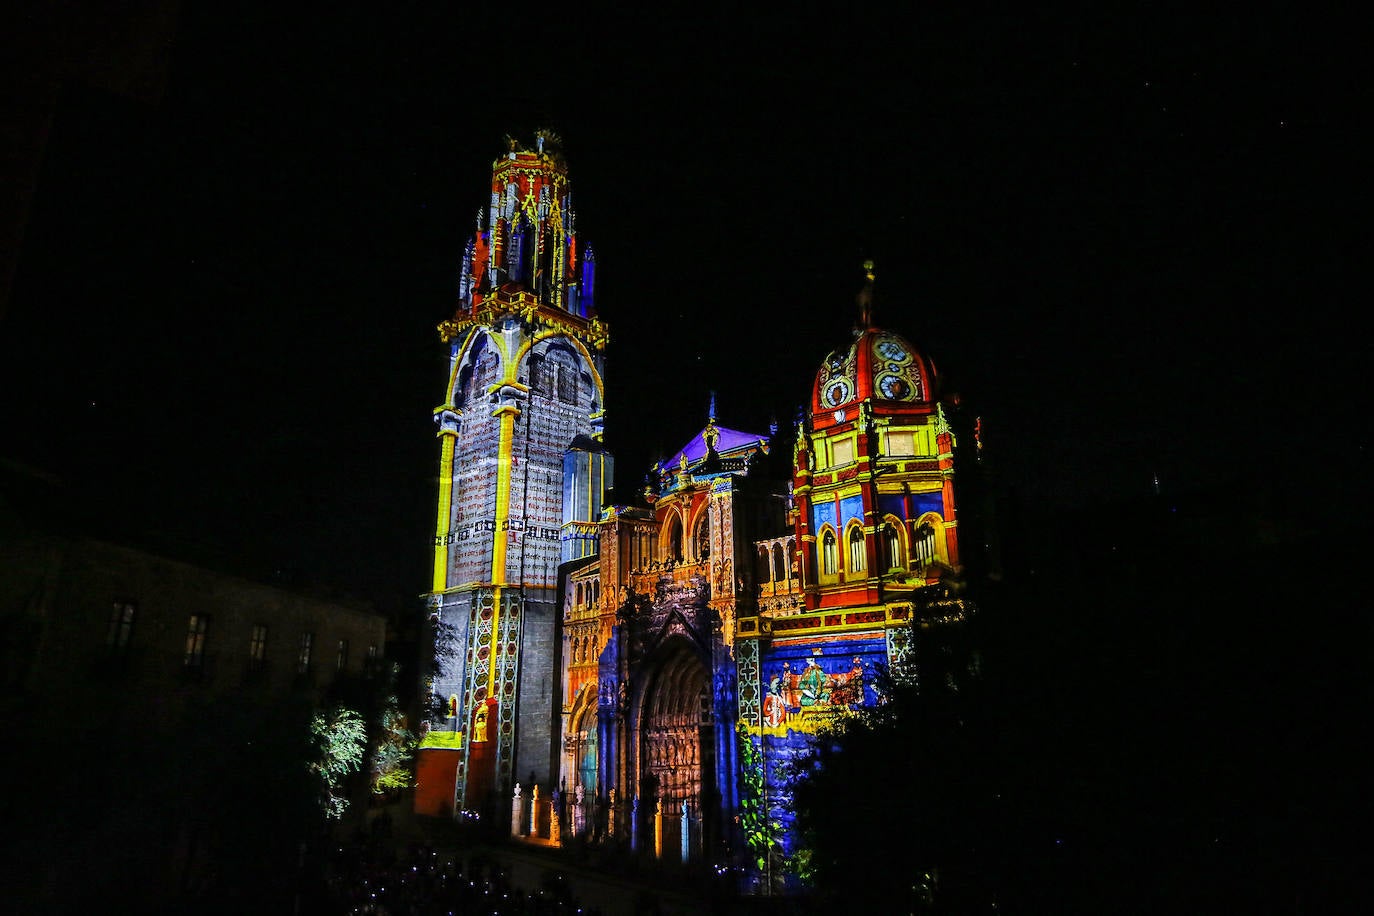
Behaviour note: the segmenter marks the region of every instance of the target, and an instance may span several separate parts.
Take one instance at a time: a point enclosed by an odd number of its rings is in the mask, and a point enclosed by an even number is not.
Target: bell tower
[[[542,130],[531,149],[507,137],[507,151],[493,163],[489,206],[463,251],[456,311],[437,328],[450,348],[444,400],[434,411],[439,449],[438,495],[429,604],[435,655],[429,710],[417,762],[416,811],[427,814],[451,814],[479,807],[490,792],[506,793],[529,774],[548,787],[553,764],[559,678],[557,585],[558,565],[570,548],[562,543],[591,529],[599,516],[603,489],[611,485],[612,460],[601,446],[604,414],[604,352],[609,333],[595,313],[595,260],[591,247],[579,247],[567,168],[556,135]]]

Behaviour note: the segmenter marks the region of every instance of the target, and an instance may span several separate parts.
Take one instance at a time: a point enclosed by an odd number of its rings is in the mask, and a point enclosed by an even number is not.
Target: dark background
[[[125,16],[72,6],[67,17],[30,15],[29,68],[57,74],[0,351],[11,456],[61,474],[114,523],[266,554],[273,565],[381,595],[424,590],[437,456],[429,413],[442,398],[446,352],[433,327],[453,312],[459,259],[507,133],[528,144],[541,126],[561,133],[570,163],[581,238],[597,250],[600,316],[610,324],[607,433],[625,486],[700,429],[714,389],[722,425],[762,432],[774,416],[787,428],[824,354],[848,340],[865,257],[877,262],[876,320],[922,346],[984,422],[986,447],[1009,494],[1036,513],[1162,488],[1177,491],[1241,473],[1281,474],[1289,501],[1324,473],[1317,461],[1367,466],[1367,430],[1346,418],[1363,390],[1343,275],[1369,239],[1349,230],[1366,200],[1342,175],[1354,134],[1323,33],[1280,4],[1245,18],[1173,14],[1155,7],[1075,5],[1011,17],[930,8],[745,14],[722,5],[601,17],[574,9],[522,14],[490,7],[443,15],[423,4],[390,9],[142,4]]]

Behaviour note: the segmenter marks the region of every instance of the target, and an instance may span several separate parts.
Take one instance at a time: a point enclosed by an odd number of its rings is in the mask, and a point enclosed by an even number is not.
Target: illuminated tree
[[[376,724],[378,732],[373,749],[371,770],[373,794],[381,794],[410,787],[414,780],[413,759],[417,741],[415,735],[407,728],[406,717],[401,711],[395,696],[389,696],[383,704]]]
[[[763,756],[742,724],[737,726],[741,779],[740,804],[740,824],[750,859],[750,867],[771,880],[774,875],[780,875],[780,842],[781,826],[770,817],[766,802],[766,786]]]
[[[308,768],[317,778],[320,791],[320,804],[327,817],[339,819],[348,807],[348,800],[341,792],[349,776],[360,770],[367,744],[366,723],[360,714],[346,707],[337,706],[326,712],[316,713],[311,719],[310,730],[315,756],[308,762]]]

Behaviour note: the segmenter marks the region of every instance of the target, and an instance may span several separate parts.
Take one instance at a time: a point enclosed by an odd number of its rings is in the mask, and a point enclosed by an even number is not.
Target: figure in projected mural
[[[786,714],[786,706],[780,694],[780,676],[774,675],[770,682],[768,692],[764,698],[762,708],[762,714],[764,725],[771,727],[776,727],[782,723]]]
[[[826,674],[818,665],[813,657],[808,657],[806,661],[806,668],[799,678],[800,698],[800,706],[809,707],[828,704],[830,700],[829,680]]]

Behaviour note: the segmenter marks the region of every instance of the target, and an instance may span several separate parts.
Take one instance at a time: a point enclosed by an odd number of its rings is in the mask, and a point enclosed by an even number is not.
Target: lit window
[[[836,538],[834,532],[828,529],[824,533],[822,539],[822,575],[833,576],[837,574],[837,551]]]
[[[865,547],[865,540],[861,528],[856,526],[850,529],[848,537],[848,571],[853,572],[861,572],[866,568]]]
[[[888,454],[896,456],[910,456],[915,455],[914,438],[911,431],[891,431],[887,435]]]
[[[302,632],[300,638],[297,665],[297,674],[303,676],[309,673],[312,661],[314,636],[313,632]]]
[[[884,550],[884,557],[888,569],[898,569],[902,567],[902,552],[900,534],[896,526],[891,521],[884,524],[882,542]]]
[[[209,617],[206,615],[192,614],[189,619],[187,636],[184,657],[184,667],[189,668],[199,668],[203,666],[205,645],[208,628]]]
[[[252,628],[250,638],[250,653],[249,660],[251,668],[258,669],[262,668],[265,663],[265,655],[268,630],[267,624],[255,624]]]
[[[346,638],[338,641],[336,664],[336,670],[343,671],[347,665],[349,650],[349,642]]]
[[[913,557],[918,568],[923,568],[936,560],[936,529],[927,521],[916,530],[913,548]]]
[[[699,559],[707,559],[710,554],[709,531],[709,517],[703,513],[696,528],[696,532],[694,537],[696,549]]]
[[[134,603],[116,601],[113,605],[109,622],[107,634],[107,644],[112,650],[121,651],[126,650],[130,642],[136,611]]]
[[[832,445],[833,466],[840,466],[852,463],[854,460],[854,441],[851,439],[835,440]]]
[[[365,667],[366,674],[370,677],[375,674],[379,662],[378,653],[378,646],[374,644],[368,646],[367,651]]]

